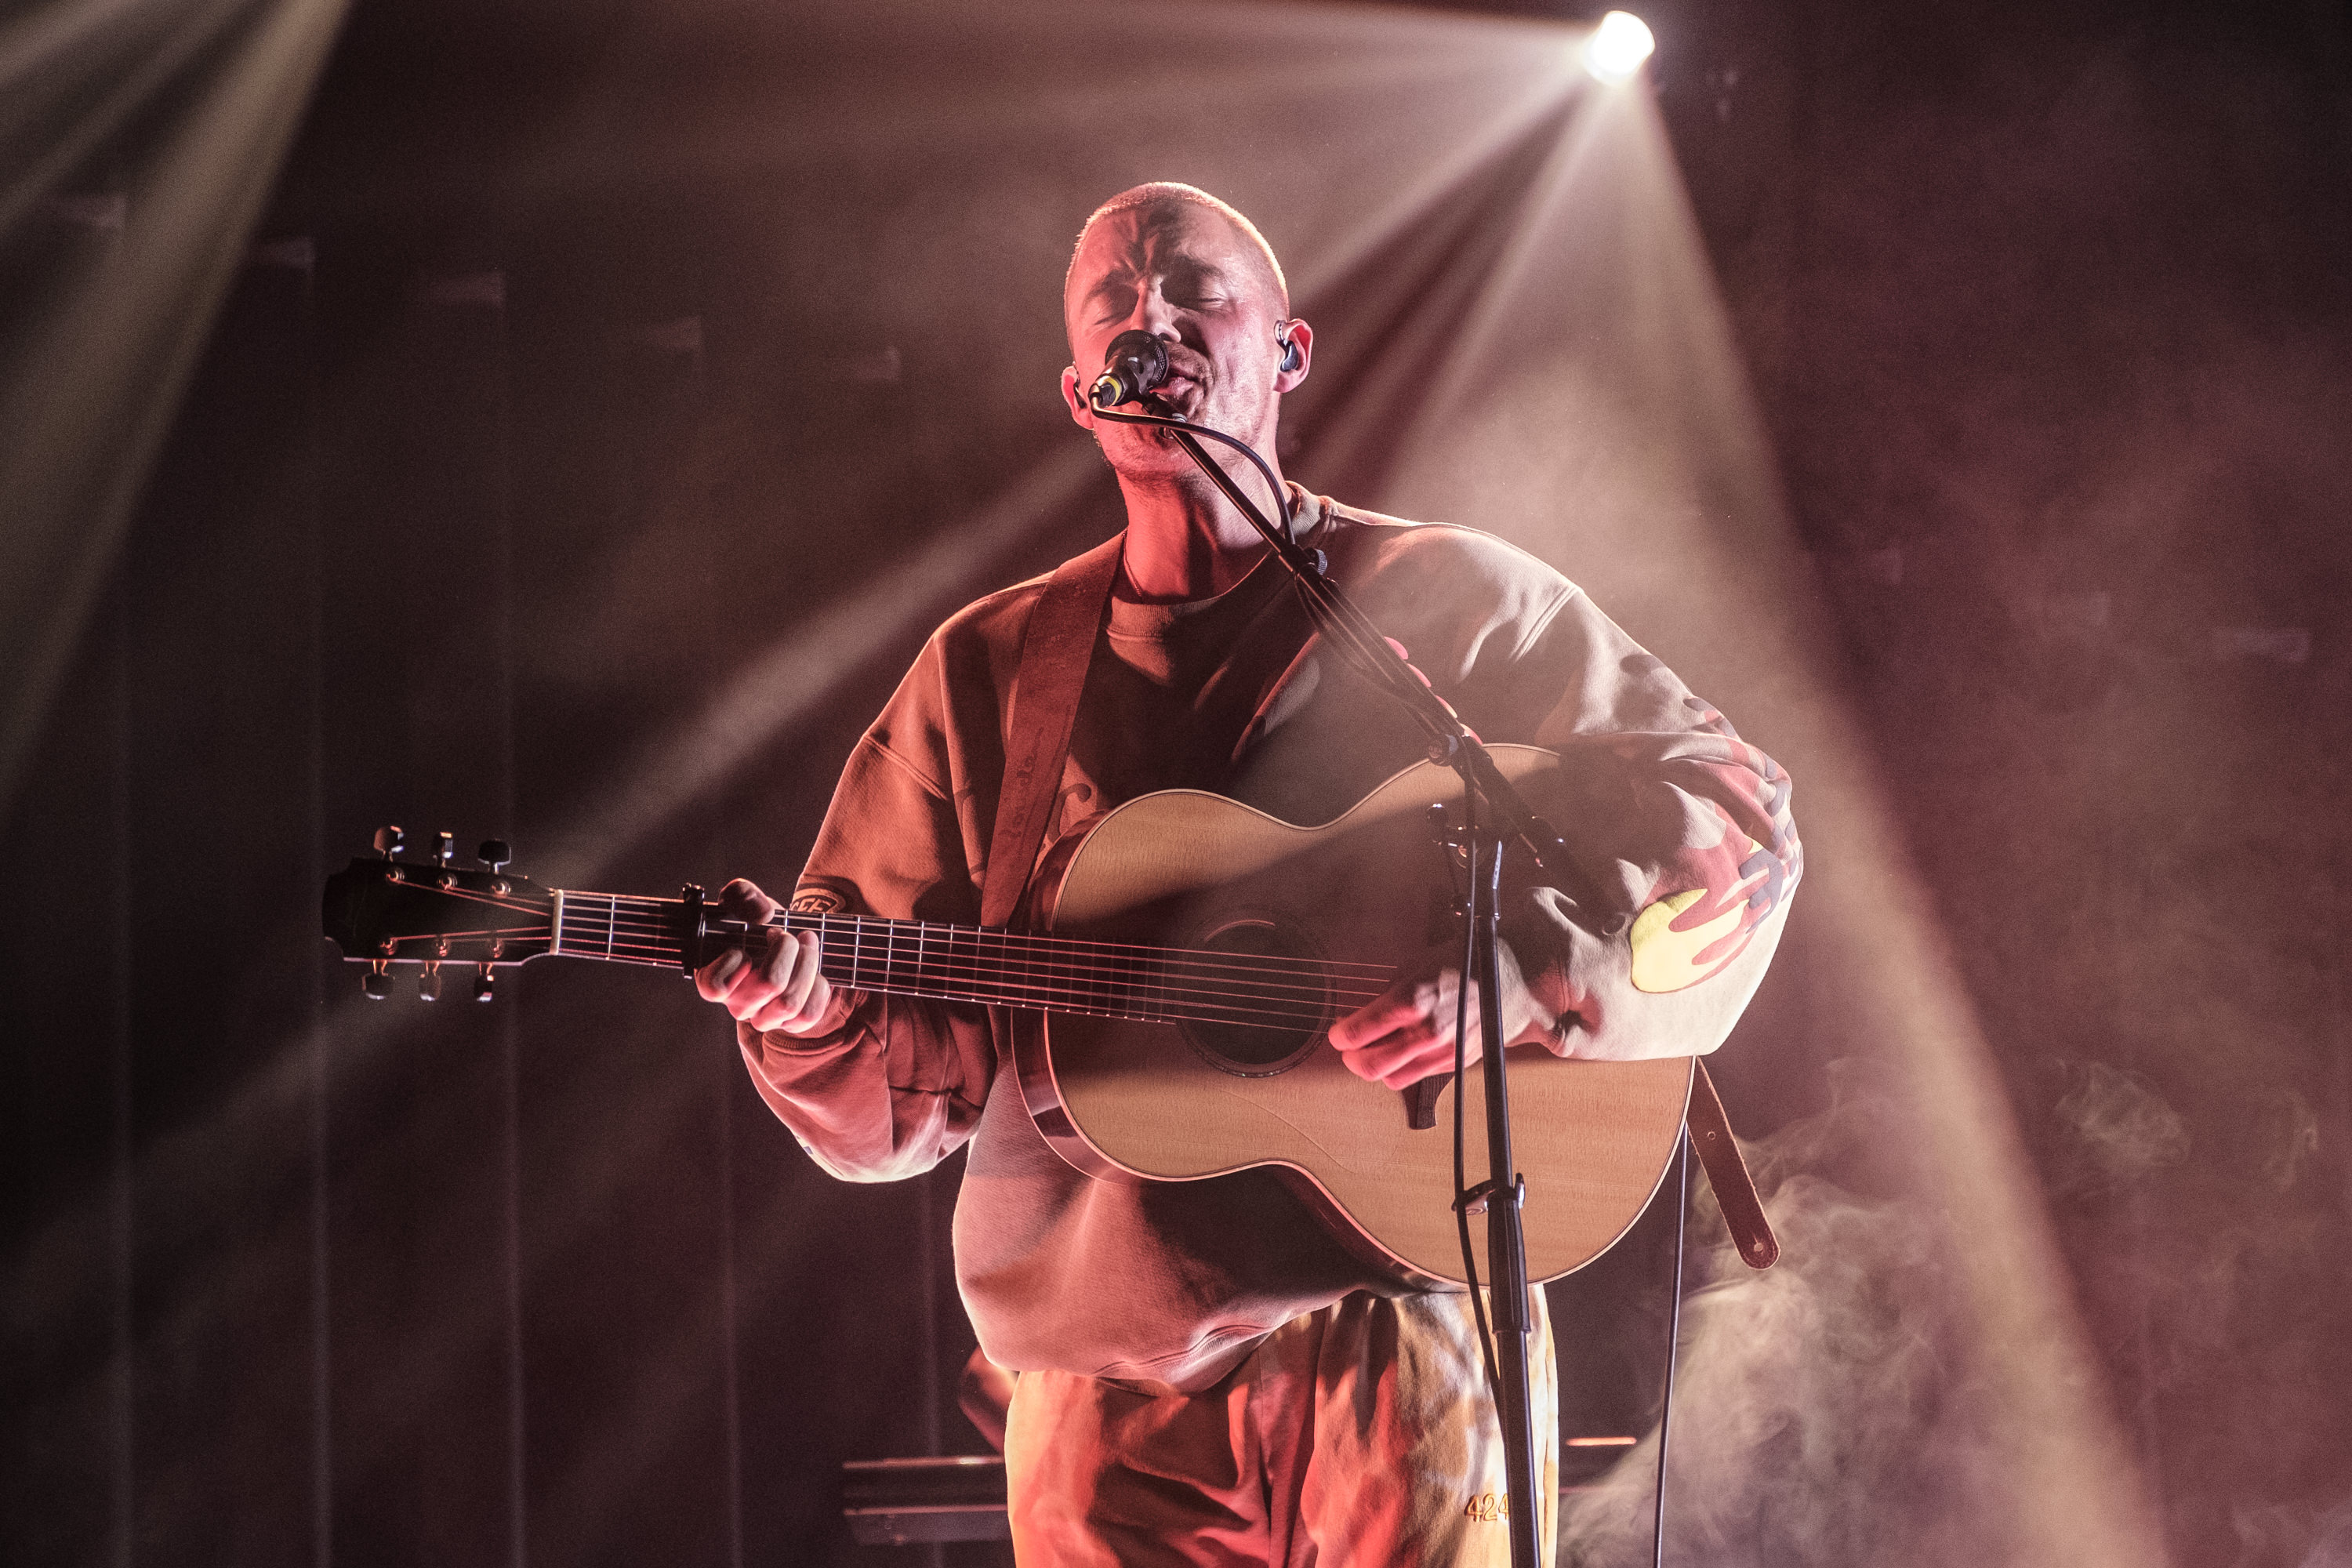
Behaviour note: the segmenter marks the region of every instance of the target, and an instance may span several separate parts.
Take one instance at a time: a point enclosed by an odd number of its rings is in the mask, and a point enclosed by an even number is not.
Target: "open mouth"
[[[1201,384],[1191,376],[1181,374],[1172,374],[1149,395],[1150,400],[1172,408],[1187,407],[1197,402],[1202,393]]]

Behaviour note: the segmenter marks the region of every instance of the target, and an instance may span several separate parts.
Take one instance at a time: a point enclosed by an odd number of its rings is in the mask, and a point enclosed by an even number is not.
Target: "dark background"
[[[8,1319],[0,1553],[8,1562],[850,1563],[835,1480],[841,1458],[981,1448],[951,1402],[969,1337],[944,1258],[957,1168],[873,1189],[825,1179],[753,1097],[724,1027],[676,980],[579,964],[514,973],[499,1006],[368,1005],[315,932],[318,883],[381,823],[514,839],[525,874],[623,891],[793,875],[846,751],[937,618],[1115,527],[1115,491],[1055,402],[1061,258],[1089,206],[1137,178],[1190,177],[1234,197],[1296,262],[1384,158],[1457,132],[1477,94],[1415,87],[1397,16],[1334,6],[1023,11],[381,0],[352,14],[4,833]],[[2352,710],[2347,8],[1688,2],[1653,8],[1655,93],[1763,412],[1840,674],[1958,956],[2044,1188],[2110,1394],[2183,1564],[2352,1562],[2352,1293],[2347,763]],[[1285,464],[1312,488],[1385,507],[1396,473],[1332,385],[1382,335],[1437,330],[1497,251],[1557,117],[1503,146],[1412,226],[1315,280],[1320,370],[1285,424]],[[1654,1422],[1664,1259],[1656,1217],[1628,1246],[1556,1290],[1570,1434],[1639,1433]],[[1793,1159],[1841,1078],[1808,1003],[1850,956],[1809,938],[1801,898],[1782,963],[1717,1071],[1741,1132]],[[120,237],[61,208],[21,268],[104,268]],[[1818,1562],[1765,1519],[1731,1561]],[[1936,1427],[1932,1378],[1895,1434]],[[101,154],[67,189],[110,190]],[[1487,27],[1462,58],[1519,45]]]

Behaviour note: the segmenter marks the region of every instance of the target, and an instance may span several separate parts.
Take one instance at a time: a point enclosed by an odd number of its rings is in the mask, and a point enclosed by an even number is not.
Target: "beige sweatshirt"
[[[1486,742],[1543,744],[1562,755],[1577,805],[1563,831],[1605,907],[1583,907],[1546,888],[1506,911],[1505,936],[1570,1053],[1615,1058],[1709,1052],[1724,1038],[1762,975],[1801,866],[1786,775],[1552,569],[1490,535],[1358,513],[1294,489],[1300,536],[1328,552],[1335,575]],[[1283,1321],[1360,1289],[1402,1293],[1346,1253],[1269,1171],[1182,1184],[1118,1184],[1087,1178],[1054,1154],[1025,1114],[1008,1060],[1005,1019],[981,1006],[863,994],[836,1035],[809,1039],[739,1031],[759,1091],[824,1168],[846,1180],[888,1180],[917,1174],[971,1141],[954,1228],[958,1280],[982,1346],[998,1363],[1205,1388]],[[1269,560],[1222,596],[1185,606],[1114,601],[1088,674],[1049,837],[1135,795],[1170,787],[1211,788],[1295,823],[1327,822],[1421,754],[1417,730],[1403,710],[1316,643],[1280,565]],[[849,761],[797,891],[795,907],[972,923],[1002,779],[1007,697],[1041,577],[978,600],[940,627]]]

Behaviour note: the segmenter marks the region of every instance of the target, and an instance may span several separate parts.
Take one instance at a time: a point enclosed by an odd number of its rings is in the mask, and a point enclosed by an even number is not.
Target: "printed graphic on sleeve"
[[[1709,764],[1705,771],[1719,784],[1706,802],[1723,829],[1717,843],[1707,848],[1686,848],[1671,858],[1654,887],[1655,898],[1636,917],[1628,934],[1632,955],[1631,984],[1642,993],[1664,994],[1685,989],[1716,974],[1735,959],[1801,874],[1801,854],[1788,811],[1790,786],[1787,775],[1753,748],[1733,741],[1743,765]]]

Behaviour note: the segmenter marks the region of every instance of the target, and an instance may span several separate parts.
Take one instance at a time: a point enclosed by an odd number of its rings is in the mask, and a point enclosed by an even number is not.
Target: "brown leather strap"
[[[1065,563],[1055,572],[1029,616],[1010,703],[1005,751],[1006,763],[988,858],[982,874],[980,923],[990,928],[1007,925],[1033,873],[1058,791],[1085,679],[1121,556],[1123,533]]]
[[[1780,1247],[1730,1128],[1722,1105],[1702,1060],[1696,1062],[1685,1125],[1743,1261],[1759,1270],[1771,1267],[1780,1257]]]

